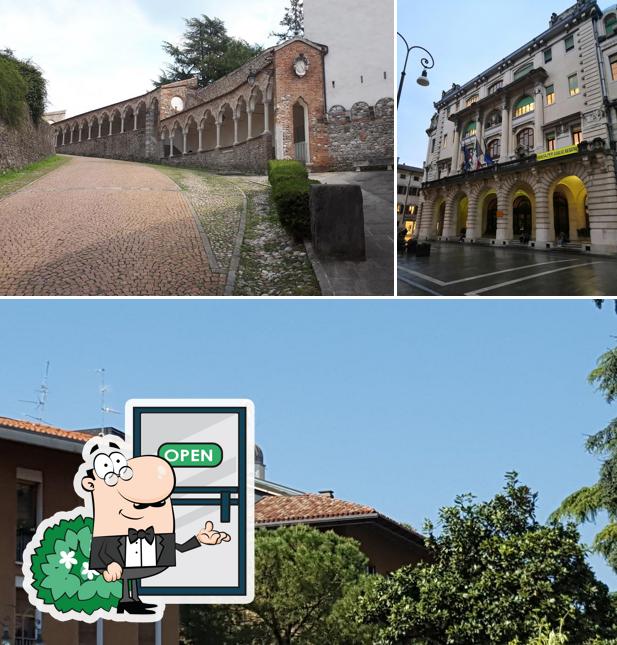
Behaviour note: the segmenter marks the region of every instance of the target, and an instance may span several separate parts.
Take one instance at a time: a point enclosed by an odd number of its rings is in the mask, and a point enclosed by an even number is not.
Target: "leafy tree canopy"
[[[223,22],[219,19],[203,16],[185,20],[186,27],[181,44],[177,46],[168,42],[163,42],[163,50],[172,58],[172,62],[164,69],[155,84],[157,86],[175,81],[184,80],[197,76],[200,87],[204,87],[229,73],[262,51],[262,47],[256,44],[250,45],[246,41],[229,36]]]
[[[563,630],[571,642],[582,643],[593,637],[611,637],[614,632],[614,613],[606,585],[596,579],[585,558],[575,525],[541,525],[536,518],[536,495],[518,481],[516,473],[508,473],[503,492],[486,502],[477,502],[472,495],[463,495],[456,498],[453,506],[442,508],[439,513],[440,534],[429,521],[425,527],[430,558],[420,565],[404,567],[388,578],[376,577],[371,587],[358,605],[361,619],[380,626],[380,643],[442,643],[467,645],[471,643],[525,643],[538,636],[539,630]]]
[[[354,618],[358,599],[366,583],[366,558],[354,540],[338,536],[333,531],[321,532],[308,526],[299,525],[271,530],[261,530],[256,533],[255,556],[255,601],[246,607],[189,607],[183,611],[183,634],[191,644],[205,642],[221,645],[244,643],[255,645],[288,644],[295,643],[310,644],[335,643],[339,645],[371,645],[374,641],[374,627],[360,625]]]
[[[279,25],[284,29],[279,32],[271,32],[270,36],[276,37],[279,43],[284,41],[304,34],[304,25],[303,0],[290,0],[290,5],[286,8],[284,16]]]
[[[30,60],[19,60],[10,49],[5,49],[0,52],[0,115],[4,120],[12,125],[16,125],[22,113],[21,107],[24,101],[27,103],[33,123],[38,124],[45,111],[47,99],[46,82],[39,67]],[[18,75],[22,81],[18,80]]]

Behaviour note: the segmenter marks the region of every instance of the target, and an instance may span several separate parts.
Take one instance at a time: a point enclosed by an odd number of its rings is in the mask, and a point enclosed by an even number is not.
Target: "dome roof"
[[[255,463],[258,464],[263,465],[263,452],[261,448],[256,444],[255,445],[255,456],[254,454]]]

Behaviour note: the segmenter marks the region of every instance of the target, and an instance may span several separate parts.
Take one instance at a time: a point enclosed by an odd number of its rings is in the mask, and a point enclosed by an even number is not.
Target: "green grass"
[[[69,161],[68,157],[54,155],[42,160],[29,165],[19,170],[14,170],[0,171],[0,199],[20,189],[50,172],[56,169]]]

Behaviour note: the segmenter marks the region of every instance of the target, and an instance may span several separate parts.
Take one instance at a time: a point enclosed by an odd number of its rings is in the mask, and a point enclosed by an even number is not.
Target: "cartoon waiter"
[[[176,564],[176,551],[183,552],[198,548],[202,545],[216,545],[231,539],[227,533],[216,531],[210,521],[194,536],[184,543],[176,542],[174,513],[170,497],[175,485],[175,475],[170,465],[159,456],[141,456],[127,459],[118,444],[111,440],[91,441],[87,447],[85,476],[80,479],[85,499],[90,493],[94,520],[89,568],[101,572],[106,581],[122,580],[122,597],[117,608],[118,613],[141,614],[153,614],[157,605],[143,603],[138,596],[138,580],[157,574]]]

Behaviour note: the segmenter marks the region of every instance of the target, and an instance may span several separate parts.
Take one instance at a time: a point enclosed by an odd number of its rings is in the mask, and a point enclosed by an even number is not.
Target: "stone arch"
[[[179,121],[175,120],[171,128],[170,133],[170,156],[178,156],[182,154],[184,146],[183,141],[183,130],[181,125]]]
[[[531,240],[536,240],[537,224],[537,204],[536,200],[537,186],[533,178],[528,176],[511,178],[505,185],[505,223],[507,239],[519,239],[523,233]],[[527,213],[522,199],[517,202],[516,199],[526,197],[529,202],[529,215]]]
[[[63,145],[63,140],[62,138],[63,132],[62,128],[57,128],[55,131],[55,144],[56,148],[57,148]]]
[[[110,131],[110,118],[108,112],[102,112],[100,120],[100,124],[101,136],[105,136],[109,135]]]
[[[128,104],[124,108],[122,112],[122,117],[124,124],[124,132],[135,130],[135,114],[134,109],[132,105]]]
[[[146,128],[146,123],[147,109],[146,104],[144,100],[140,100],[137,105],[135,109],[135,115],[137,116],[136,123],[136,129],[138,130]],[[158,101],[157,104],[158,107]],[[157,111],[158,114],[158,108]]]
[[[444,236],[445,219],[447,200],[444,194],[440,194],[435,199],[432,215],[430,235],[438,238]]]
[[[378,100],[375,105],[375,117],[391,117],[394,115],[394,111],[395,107],[393,98],[383,98]]]
[[[292,107],[293,131],[294,158],[305,163],[310,163],[311,158],[310,147],[309,108],[307,103],[302,97],[298,97]]]
[[[369,119],[371,116],[371,110],[369,104],[363,101],[355,102],[351,107],[350,113],[352,122],[354,120]]]
[[[258,136],[266,131],[265,115],[264,96],[260,86],[255,86],[252,91],[249,101],[249,108],[251,112],[251,137]]]
[[[99,125],[100,121],[97,115],[93,115],[90,120],[89,129],[91,134],[91,138],[95,139],[99,137]]]
[[[328,117],[330,121],[341,124],[346,123],[351,119],[350,115],[344,106],[340,105],[333,105],[328,111]]]
[[[164,158],[169,156],[170,145],[168,141],[169,139],[169,130],[165,124],[161,129],[160,134],[160,147],[159,156]]]
[[[591,185],[591,178],[587,170],[573,163],[565,163],[553,168],[542,177],[542,182],[546,189],[545,193],[548,201],[548,239],[559,239],[562,232],[571,240],[586,240],[590,238],[592,225],[588,211],[589,189]],[[556,196],[561,196],[562,200],[561,206]]]
[[[199,136],[198,127],[195,119],[193,115],[189,115],[188,119],[186,120],[185,129],[184,131],[187,137],[186,140],[187,141],[186,150],[187,153],[194,153],[198,152],[199,148]]]
[[[245,142],[248,138],[248,119],[247,104],[244,96],[240,95],[236,103],[235,114],[236,121],[234,143],[240,143]]]
[[[122,125],[122,119],[120,111],[117,107],[111,112],[111,128],[110,133],[112,135],[121,133]]]
[[[226,102],[221,105],[218,112],[217,121],[219,125],[220,132],[219,143],[219,147],[228,147],[233,145],[234,141],[234,128],[233,111],[230,105]]]
[[[469,195],[467,191],[463,189],[459,189],[454,193],[450,199],[451,211],[451,217],[450,226],[445,227],[449,229],[445,234],[458,237],[466,234],[468,217]]]
[[[79,130],[79,123],[76,121],[71,124],[70,129],[70,139],[71,143],[76,143],[78,142]]]
[[[482,189],[479,193],[477,203],[478,203],[479,225],[479,233],[481,238],[486,239],[496,239],[497,233],[497,213],[499,204],[497,188],[493,186],[489,186]]]
[[[202,149],[206,151],[215,149],[217,145],[217,137],[216,130],[217,132],[216,118],[210,109],[207,109],[204,113],[203,117],[201,120],[200,125],[203,129],[202,138]]]
[[[86,118],[84,118],[80,121],[79,130],[79,141],[85,141],[88,137],[88,122]]]

